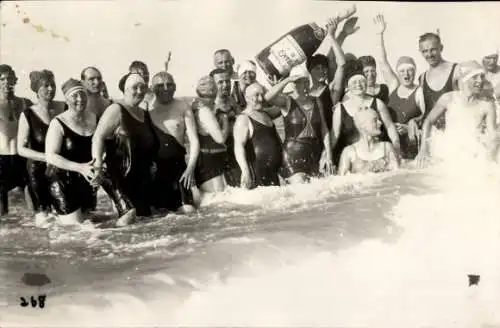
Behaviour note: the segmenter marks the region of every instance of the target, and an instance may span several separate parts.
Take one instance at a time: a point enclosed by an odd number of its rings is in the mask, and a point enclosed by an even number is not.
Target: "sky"
[[[16,70],[19,80],[16,90],[17,94],[33,99],[34,95],[29,88],[29,71],[50,68],[55,74],[58,87],[70,77],[78,78],[82,69],[87,66],[96,66],[101,70],[112,97],[120,97],[117,82],[133,60],[141,60],[147,63],[152,75],[162,69],[168,52],[172,52],[170,70],[177,82],[177,94],[184,96],[194,95],[194,87],[200,76],[208,74],[213,65],[212,53],[221,47],[230,49],[237,62],[253,58],[258,52],[294,27],[313,21],[323,26],[328,18],[355,4],[357,9],[359,31],[345,41],[344,50],[359,55],[374,54],[375,36],[372,19],[378,13],[383,13],[387,22],[386,43],[390,61],[393,65],[399,56],[408,55],[416,60],[418,74],[427,68],[418,50],[418,35],[439,29],[444,45],[444,59],[456,62],[480,58],[485,53],[490,53],[500,46],[500,18],[500,2],[414,3],[294,0],[220,0],[138,1],[134,0],[100,1],[45,0],[41,1],[18,1],[0,2],[0,62],[10,64]],[[60,87],[55,99],[62,99]]]

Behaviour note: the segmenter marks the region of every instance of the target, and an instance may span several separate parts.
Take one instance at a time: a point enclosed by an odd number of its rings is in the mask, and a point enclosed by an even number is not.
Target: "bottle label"
[[[268,58],[278,71],[282,75],[287,75],[293,67],[302,63],[307,59],[305,53],[295,39],[291,35],[286,35],[286,36],[270,47],[270,54]]]
[[[313,30],[314,35],[317,39],[321,41],[325,38],[326,34],[324,30],[315,23],[312,23],[308,24]]]

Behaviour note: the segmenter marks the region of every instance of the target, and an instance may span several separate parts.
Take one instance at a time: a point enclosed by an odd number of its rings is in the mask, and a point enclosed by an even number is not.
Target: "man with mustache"
[[[423,91],[424,101],[424,114],[421,119],[422,122],[429,114],[440,97],[442,95],[446,93],[457,89],[457,75],[456,68],[457,64],[446,61],[442,56],[443,46],[440,36],[434,33],[426,33],[419,38],[419,50],[429,65],[429,69],[420,76],[419,80]],[[445,125],[445,121],[444,117],[440,117],[435,123],[436,128],[443,130]]]

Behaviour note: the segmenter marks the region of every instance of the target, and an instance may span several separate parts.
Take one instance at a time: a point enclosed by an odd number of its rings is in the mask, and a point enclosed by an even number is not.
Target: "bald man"
[[[155,199],[153,205],[158,209],[191,211],[195,208],[191,189],[194,184],[194,172],[199,152],[199,142],[196,125],[190,104],[186,100],[174,98],[176,86],[173,76],[163,70],[152,77],[152,91],[155,97],[150,106],[150,114],[155,132],[159,140],[159,149],[157,159],[157,169],[153,181],[154,194]],[[185,134],[189,145],[189,156],[187,165],[185,158],[186,154],[185,143],[186,145]]]

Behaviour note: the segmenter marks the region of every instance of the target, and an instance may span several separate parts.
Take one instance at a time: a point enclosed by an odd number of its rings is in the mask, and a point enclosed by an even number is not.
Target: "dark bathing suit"
[[[423,122],[435,105],[441,96],[445,93],[453,91],[453,80],[454,72],[456,68],[457,64],[453,64],[452,69],[448,78],[444,86],[441,90],[435,91],[431,89],[427,82],[426,75],[427,77],[427,72],[420,76],[420,82],[423,88],[423,92],[425,107],[425,112],[422,121]],[[446,124],[445,120],[445,116],[443,113],[438,119],[435,124],[436,128],[440,130],[444,130]]]
[[[345,108],[344,104],[340,103],[340,109],[341,113],[340,116],[341,123],[339,136],[335,147],[332,154],[333,160],[334,165],[338,167],[340,160],[341,154],[344,148],[354,143],[359,140],[359,132],[356,127],[354,121],[353,117],[351,117]],[[379,136],[380,140],[391,142],[389,138],[388,139],[387,131],[384,124],[381,129],[381,135]],[[370,108],[374,110],[378,113],[377,104],[376,98],[373,98]]]
[[[398,88],[391,93],[389,100],[389,104],[388,109],[394,122],[394,123],[407,124],[412,119],[421,115],[421,112],[418,107],[415,96],[416,96],[416,89],[406,98],[401,98],[397,93]],[[410,142],[407,132],[399,135],[401,147],[401,154],[403,159],[414,159],[418,153],[418,144],[415,142]]]
[[[83,176],[78,173],[61,169],[49,164],[47,166],[47,176],[51,182],[50,191],[54,200],[54,206],[57,213],[61,215],[67,215],[79,209],[83,211],[95,208],[97,189],[92,187]],[[75,132],[71,129],[58,118],[55,118],[63,128],[63,137],[60,154],[61,156],[70,161],[81,163],[86,163],[91,161],[92,136],[83,136]]]
[[[187,167],[185,158],[186,152],[185,148],[178,142],[176,138],[153,125],[154,130],[159,142],[159,146],[158,155],[155,161],[157,165],[156,173],[154,175],[152,192],[153,206],[159,209],[167,209],[173,212],[183,205],[193,205],[193,198],[191,190],[187,190],[179,180]]]
[[[373,95],[373,97],[380,99],[383,103],[387,105],[389,101],[389,89],[387,85],[385,84],[380,84],[379,91],[377,94]]]
[[[120,107],[121,111],[121,118],[120,127],[115,134],[113,138],[106,143],[106,160],[107,174],[110,178],[112,185],[107,187],[110,191],[122,196],[116,203],[119,214],[124,214],[132,207],[136,209],[137,216],[147,216],[151,215],[151,170],[158,146],[153,130],[151,120],[148,112],[144,111],[144,122],[139,121],[132,116],[122,105],[117,103]]]
[[[283,144],[283,159],[282,176],[286,179],[297,173],[304,173],[310,176],[319,175],[319,163],[322,151],[322,129],[320,109],[320,102],[314,97],[314,105],[312,109],[305,111],[291,98],[288,98],[287,104],[288,112],[284,119],[284,128],[285,136]]]
[[[195,171],[195,179],[198,187],[209,180],[221,175],[226,171],[227,159],[226,145],[216,143],[210,135],[204,135],[198,134],[200,147],[200,150]]]
[[[227,184],[232,187],[237,187],[240,185],[240,181],[241,171],[235,157],[234,150],[234,140],[232,128],[236,120],[237,110],[235,106],[231,106],[228,112],[223,111],[219,109],[217,111],[216,118],[222,113],[227,113],[228,117],[228,122],[230,129],[226,142],[226,148],[227,154],[224,174]]]
[[[279,186],[278,170],[281,166],[282,162],[282,149],[281,140],[275,127],[274,124],[267,126],[248,116],[253,127],[253,135],[246,143],[245,148],[247,159],[249,164],[252,177],[252,187],[263,186]]]
[[[46,175],[47,164],[45,162],[27,159],[27,166],[26,164],[29,179],[28,184],[28,191],[32,200],[35,212],[45,211],[49,211],[53,203],[53,199],[50,192],[50,182]],[[30,108],[24,111],[24,114],[29,127],[28,147],[33,150],[38,152],[45,153],[45,139],[48,128],[48,124],[42,121],[38,115]]]

